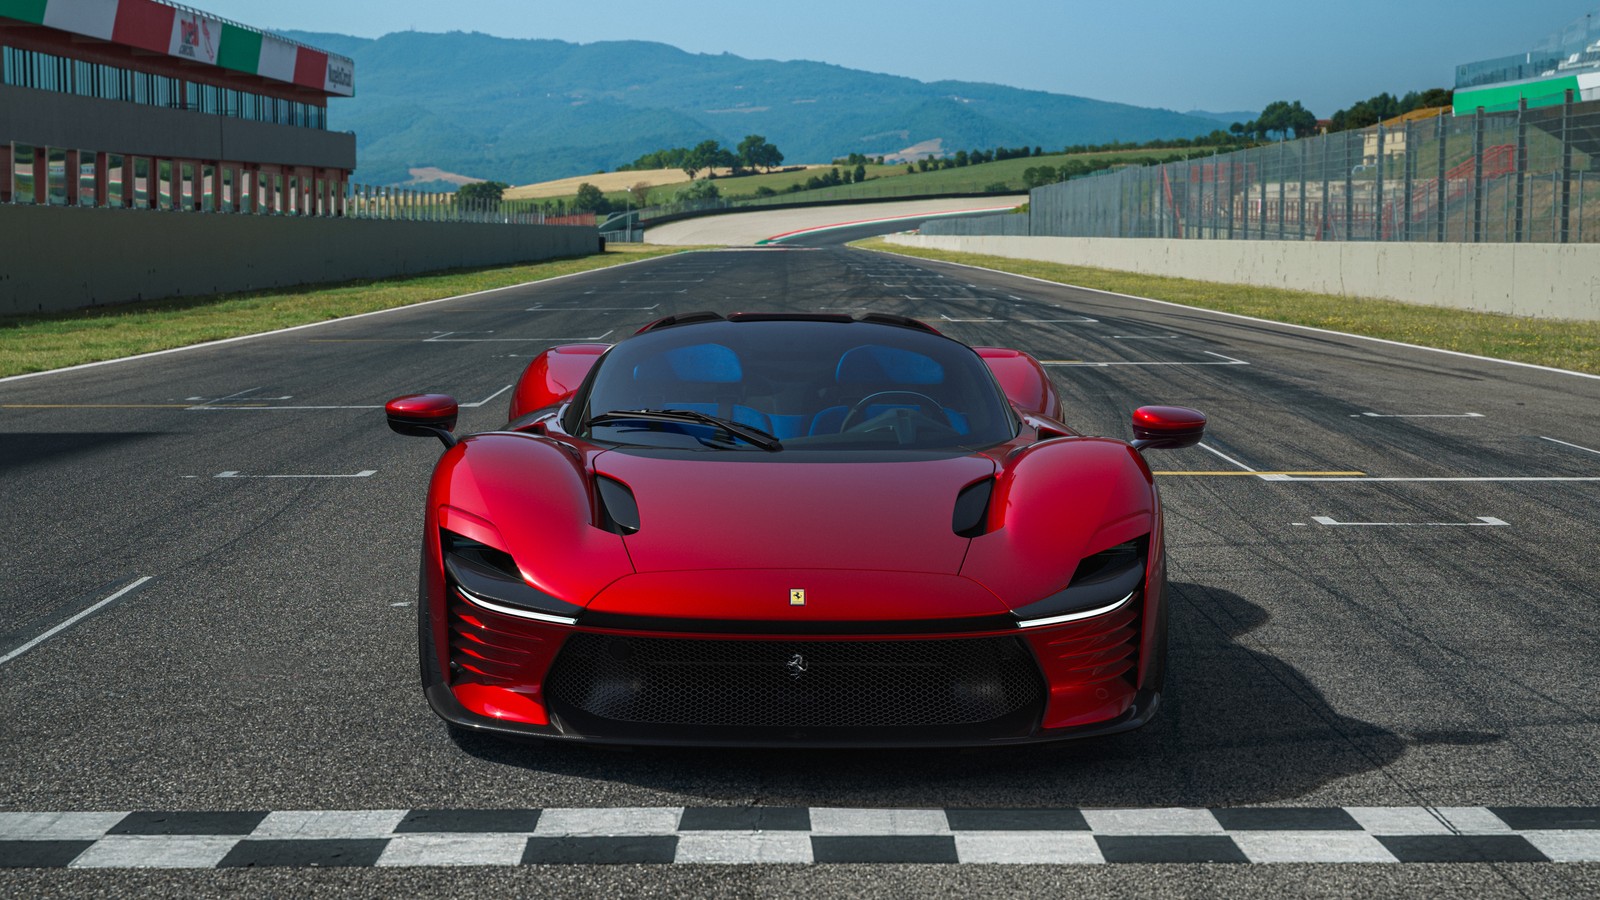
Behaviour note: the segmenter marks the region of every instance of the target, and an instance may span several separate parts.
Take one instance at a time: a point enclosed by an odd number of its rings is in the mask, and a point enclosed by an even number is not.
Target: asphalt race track
[[[7,550],[0,599],[0,867],[0,894],[422,892],[465,896],[515,893],[920,894],[1124,892],[1148,895],[1593,896],[1600,893],[1600,588],[1600,380],[1386,344],[836,246],[857,232],[770,247],[692,253],[237,342],[0,383],[0,530]],[[503,425],[508,389],[528,359],[552,343],[613,340],[664,314],[701,310],[876,310],[917,316],[967,343],[1020,347],[1049,363],[1078,429],[1126,438],[1130,411],[1144,402],[1196,406],[1212,418],[1204,447],[1151,456],[1166,502],[1173,587],[1168,701],[1154,724],[1136,733],[1063,745],[976,752],[621,751],[450,738],[417,689],[414,591],[423,488],[439,444],[390,434],[380,404],[397,393],[443,390],[463,401],[461,431]]]

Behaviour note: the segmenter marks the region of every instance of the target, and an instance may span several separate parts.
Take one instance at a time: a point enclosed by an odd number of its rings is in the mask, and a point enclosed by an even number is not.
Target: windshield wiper
[[[585,423],[585,427],[623,421],[633,421],[679,423],[707,425],[717,428],[765,451],[774,452],[783,449],[780,440],[773,435],[759,428],[724,418],[690,410],[656,409],[638,409],[634,410],[614,410],[590,416]]]

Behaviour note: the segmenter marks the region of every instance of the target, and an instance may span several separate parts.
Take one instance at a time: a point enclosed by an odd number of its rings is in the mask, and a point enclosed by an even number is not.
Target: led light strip
[[[575,625],[577,620],[573,618],[538,612],[498,604],[474,595],[457,585],[455,590],[464,599],[470,603],[481,608],[504,615],[555,624],[568,625]]]
[[[1129,602],[1139,591],[1135,590],[1124,597],[1104,607],[1039,619],[1021,621],[1017,623],[1019,628],[1030,628],[1064,623],[1091,618],[1115,611]]]

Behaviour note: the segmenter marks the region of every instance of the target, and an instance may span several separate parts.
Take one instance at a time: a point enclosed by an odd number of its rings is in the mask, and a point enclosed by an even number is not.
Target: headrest
[[[876,345],[865,345],[848,350],[841,358],[836,370],[836,381],[878,384],[913,384],[920,385],[939,384],[945,380],[942,365],[926,355],[901,349]]]
[[[736,383],[742,379],[742,368],[735,352],[722,345],[707,343],[674,348],[641,363],[634,368],[634,380],[672,379],[680,381],[710,383]]]

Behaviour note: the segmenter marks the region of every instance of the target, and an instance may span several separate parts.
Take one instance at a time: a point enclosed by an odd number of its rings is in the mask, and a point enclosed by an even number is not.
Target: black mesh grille
[[[976,725],[1003,719],[1032,718],[1042,706],[1043,686],[1037,667],[1023,642],[1013,637],[917,640],[715,640],[676,638],[629,638],[579,633],[566,641],[546,680],[546,692],[556,712],[615,723],[746,728],[893,728]]]

